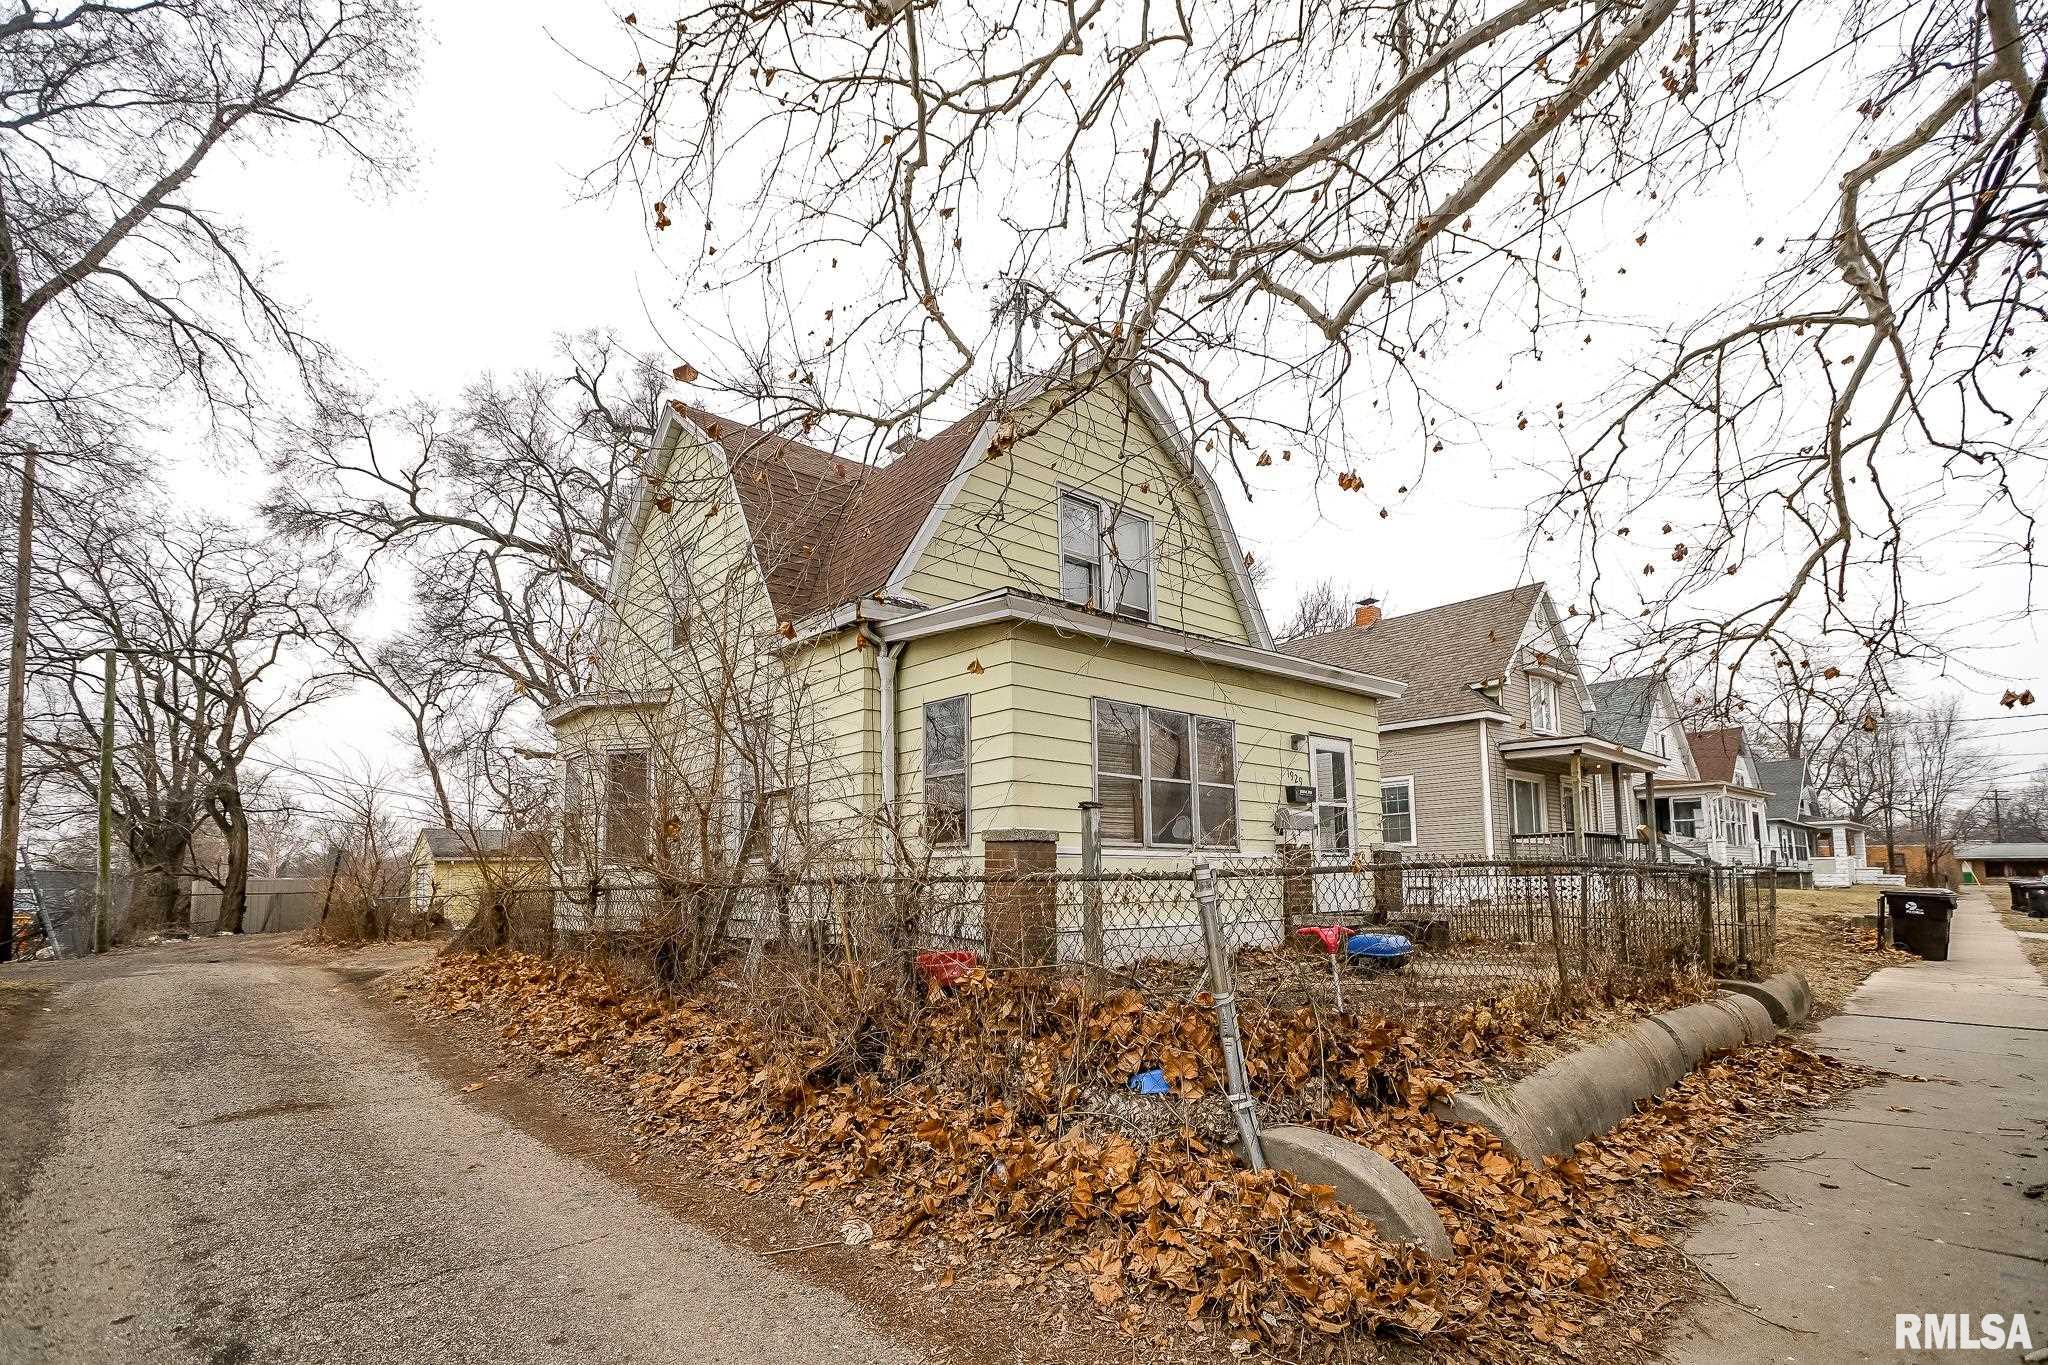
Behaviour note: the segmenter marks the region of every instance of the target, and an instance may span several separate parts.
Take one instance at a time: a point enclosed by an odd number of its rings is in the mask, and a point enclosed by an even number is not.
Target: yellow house
[[[985,405],[875,467],[683,404],[666,413],[613,573],[614,610],[599,648],[601,687],[550,712],[563,760],[566,853],[591,867],[632,862],[658,844],[670,859],[707,866],[762,862],[802,875],[980,858],[989,831],[1047,831],[1063,864],[1079,857],[1084,802],[1099,803],[1106,866],[1269,856],[1281,830],[1313,831],[1322,857],[1353,857],[1378,837],[1378,705],[1403,685],[1342,666],[1276,651],[1218,489],[1147,390],[1096,374],[1041,382]]]
[[[438,912],[457,928],[469,922],[487,892],[523,886],[546,886],[549,868],[545,838],[534,833],[494,829],[455,830],[441,827],[422,827],[414,845],[410,889],[414,913],[424,919]]]

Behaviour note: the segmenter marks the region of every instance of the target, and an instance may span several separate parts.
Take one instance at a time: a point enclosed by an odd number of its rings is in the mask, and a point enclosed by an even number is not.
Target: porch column
[[[1645,780],[1643,800],[1643,819],[1650,855],[1654,860],[1660,851],[1660,839],[1655,812],[1655,771],[1645,772]]]
[[[1631,835],[1627,812],[1628,792],[1625,788],[1625,775],[1619,762],[1609,764],[1613,795],[1613,807],[1616,835],[1624,841]]]
[[[1586,828],[1588,814],[1583,799],[1583,758],[1580,750],[1574,749],[1571,756],[1569,798],[1572,810],[1578,813],[1573,821],[1573,854],[1578,857],[1584,857],[1587,849]]]

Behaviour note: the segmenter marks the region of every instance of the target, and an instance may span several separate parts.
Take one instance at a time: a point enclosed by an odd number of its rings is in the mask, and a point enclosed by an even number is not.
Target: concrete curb
[[[1752,998],[1764,1006],[1778,1028],[1795,1027],[1804,1021],[1810,1011],[1811,1001],[1808,985],[1800,973],[1792,971],[1777,974],[1760,982],[1724,980],[1717,983],[1725,993]]]
[[[1729,983],[1730,989],[1708,1001],[1655,1015],[1592,1047],[1564,1056],[1508,1087],[1457,1093],[1434,1106],[1438,1118],[1487,1128],[1515,1155],[1529,1160],[1568,1153],[1581,1141],[1608,1131],[1634,1114],[1637,1102],[1660,1095],[1705,1060],[1747,1045],[1769,1042],[1783,1022],[1804,1019],[1808,1001],[1807,985],[1797,973],[1783,973],[1764,983]]]
[[[1268,1165],[1309,1183],[1334,1187],[1337,1198],[1365,1216],[1388,1241],[1417,1246],[1433,1257],[1449,1257],[1454,1251],[1441,1217],[1420,1190],[1392,1163],[1373,1150],[1327,1132],[1295,1125],[1282,1125],[1259,1134]]]

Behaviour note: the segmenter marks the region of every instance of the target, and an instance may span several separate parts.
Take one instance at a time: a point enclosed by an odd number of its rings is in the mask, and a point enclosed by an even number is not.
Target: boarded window
[[[924,824],[927,841],[935,847],[957,847],[967,843],[969,808],[968,777],[968,699],[964,696],[927,704],[923,709],[923,752]]]
[[[650,769],[648,752],[642,750],[615,751],[607,756],[605,802],[604,846],[607,857],[621,861],[631,861],[644,858],[648,850],[650,795]]]

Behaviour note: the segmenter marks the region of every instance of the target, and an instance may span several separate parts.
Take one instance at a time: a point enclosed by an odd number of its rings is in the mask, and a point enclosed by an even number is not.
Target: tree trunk
[[[218,932],[239,934],[243,932],[246,913],[250,855],[250,836],[247,815],[237,788],[229,786],[220,793],[217,799],[226,846],[226,865]]]
[[[23,452],[21,497],[19,506],[6,711],[4,773],[0,773],[0,915],[5,917],[4,932],[0,932],[0,962],[12,959],[14,943],[13,915],[18,874],[25,731],[27,654],[33,556],[33,529],[36,480],[36,451],[29,449]]]

